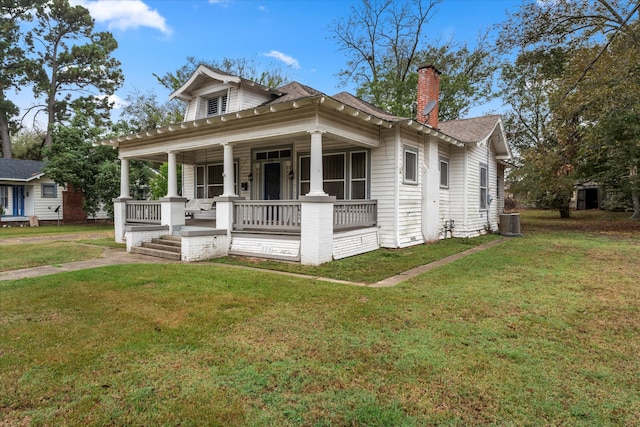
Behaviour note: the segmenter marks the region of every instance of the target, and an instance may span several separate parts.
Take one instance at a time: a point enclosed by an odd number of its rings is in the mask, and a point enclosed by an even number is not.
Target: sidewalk
[[[57,273],[87,269],[113,265],[144,263],[157,263],[161,264],[174,263],[181,263],[181,261],[175,261],[143,255],[128,253],[123,249],[107,248],[100,258],[69,263],[56,266],[45,266],[0,272],[0,282],[4,281],[45,276]],[[271,270],[268,272],[295,277],[325,281],[333,283],[367,287],[391,287],[430,270],[458,260],[470,255],[498,245],[507,240],[503,238],[467,250],[424,265],[420,266],[373,284],[353,282],[309,275]],[[212,266],[258,271],[266,271],[260,268],[214,263],[208,263]]]

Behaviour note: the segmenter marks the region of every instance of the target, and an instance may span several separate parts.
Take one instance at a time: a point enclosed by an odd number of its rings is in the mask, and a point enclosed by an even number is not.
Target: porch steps
[[[155,238],[150,242],[143,242],[141,246],[131,248],[131,252],[151,256],[174,260],[181,260],[181,238],[178,236],[166,235],[159,238]]]

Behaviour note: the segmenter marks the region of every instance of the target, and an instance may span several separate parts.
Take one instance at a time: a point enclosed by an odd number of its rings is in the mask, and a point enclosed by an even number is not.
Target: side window
[[[488,169],[486,164],[480,163],[480,192],[479,197],[480,195],[480,201],[479,205],[481,210],[486,210],[488,203]]]
[[[403,182],[409,184],[417,184],[418,180],[418,152],[417,148],[409,147],[405,146],[403,152]]]
[[[440,160],[440,187],[443,188],[448,188],[449,186],[449,160],[441,157]]]
[[[41,187],[41,197],[44,198],[57,198],[57,185],[54,183],[43,183]]]

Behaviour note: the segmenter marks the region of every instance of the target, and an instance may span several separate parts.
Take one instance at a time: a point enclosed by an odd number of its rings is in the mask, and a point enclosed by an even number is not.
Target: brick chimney
[[[417,120],[421,123],[426,123],[434,128],[438,129],[438,104],[440,81],[440,72],[432,65],[425,65],[420,66],[418,69],[417,106]],[[425,107],[430,101],[436,101],[435,106],[428,115],[423,114]]]

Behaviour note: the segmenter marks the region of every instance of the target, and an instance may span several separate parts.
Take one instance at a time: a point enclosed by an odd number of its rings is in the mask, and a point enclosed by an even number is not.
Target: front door
[[[24,186],[13,186],[13,216],[24,216]]]
[[[281,200],[281,163],[277,162],[272,163],[264,163],[264,200]]]

